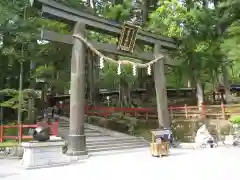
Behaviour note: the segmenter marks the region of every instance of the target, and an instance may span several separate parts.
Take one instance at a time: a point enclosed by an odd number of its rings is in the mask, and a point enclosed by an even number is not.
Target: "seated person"
[[[198,147],[205,147],[209,145],[212,148],[214,145],[214,139],[211,135],[207,129],[205,125],[203,125],[198,129],[195,139],[195,148]]]

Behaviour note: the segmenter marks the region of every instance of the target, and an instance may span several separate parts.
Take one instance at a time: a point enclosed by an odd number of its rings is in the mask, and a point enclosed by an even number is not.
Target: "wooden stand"
[[[161,143],[151,143],[150,149],[152,156],[157,157],[167,156],[169,153],[169,143],[167,142],[163,142]]]
[[[160,130],[156,129],[151,131],[152,135],[152,143],[150,145],[150,149],[152,156],[157,157],[167,156],[169,153],[169,146],[170,148],[169,142],[162,141],[160,137],[168,132],[165,131],[167,130]]]

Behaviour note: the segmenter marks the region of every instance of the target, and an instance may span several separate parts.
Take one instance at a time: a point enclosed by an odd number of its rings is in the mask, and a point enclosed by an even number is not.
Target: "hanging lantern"
[[[103,69],[104,67],[104,60],[102,56],[100,59],[100,63],[99,66],[100,64],[100,69]]]
[[[136,65],[134,63],[133,68],[133,76],[136,76]]]
[[[119,61],[118,65],[117,74],[120,75],[121,73],[121,63]]]
[[[120,38],[118,44],[118,49],[124,51],[130,52],[133,53],[133,50],[135,45],[137,34],[139,27],[140,26],[137,26],[130,22],[125,22],[123,26]]]

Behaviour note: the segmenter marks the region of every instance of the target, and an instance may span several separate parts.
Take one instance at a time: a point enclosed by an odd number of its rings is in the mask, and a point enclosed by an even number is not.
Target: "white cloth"
[[[196,146],[203,146],[208,144],[208,142],[206,141],[213,140],[211,141],[215,140],[213,138],[207,129],[205,125],[201,126],[198,130],[195,138],[195,142]]]

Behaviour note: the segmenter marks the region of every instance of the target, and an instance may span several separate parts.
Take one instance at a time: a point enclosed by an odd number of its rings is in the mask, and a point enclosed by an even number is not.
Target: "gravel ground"
[[[119,154],[92,157],[80,163],[66,166],[33,170],[23,170],[19,165],[19,160],[12,160],[0,159],[0,179],[9,180],[38,180],[54,178],[60,180],[65,180],[75,178],[85,180],[122,180],[133,179],[142,180],[147,179],[151,180],[156,179],[179,180],[183,179],[186,180],[225,180],[229,179],[234,180],[239,180],[240,176],[238,175],[240,154],[240,148],[226,147],[219,147],[211,149],[201,149],[197,150],[187,149],[171,149],[169,157],[155,158],[150,155],[149,149],[142,149],[136,152],[127,152]]]

